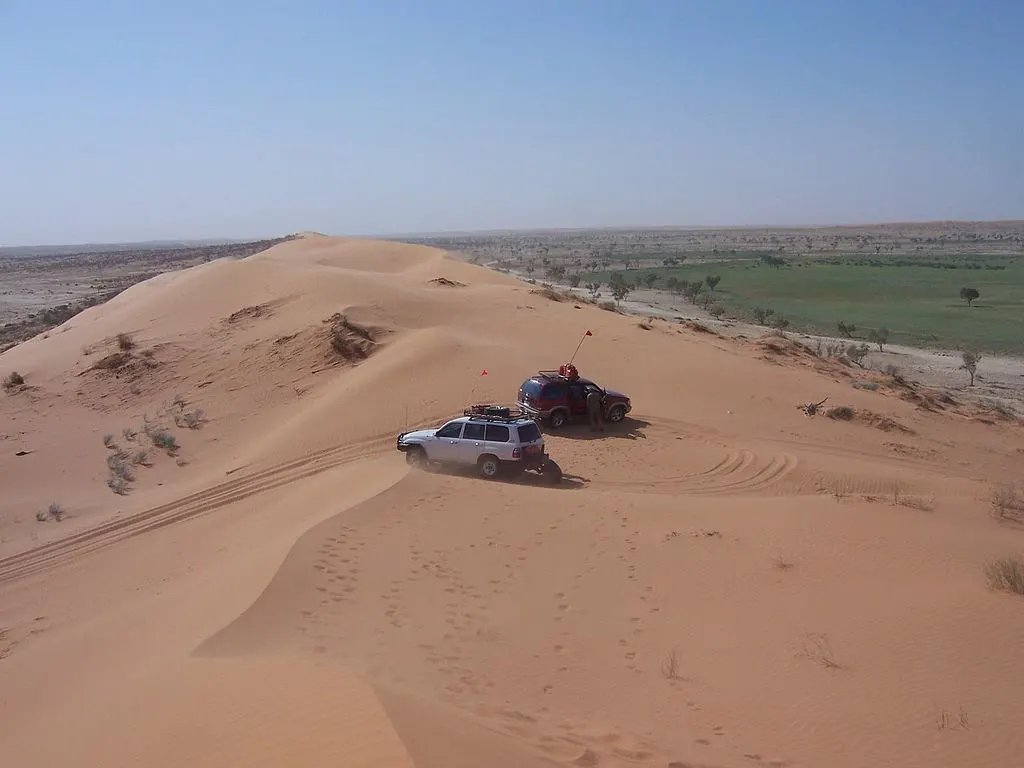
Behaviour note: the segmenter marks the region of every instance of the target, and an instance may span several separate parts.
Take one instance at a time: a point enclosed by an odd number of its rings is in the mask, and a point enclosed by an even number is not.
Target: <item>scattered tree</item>
[[[577,273],[573,273],[568,276],[567,281],[571,288],[577,288],[580,284],[581,280],[581,276]]]
[[[565,277],[566,271],[566,266],[559,264],[558,264],[547,267],[546,274],[549,279],[555,281],[561,280]]]
[[[838,330],[841,336],[845,338],[852,338],[854,333],[856,332],[856,325],[852,324],[847,325],[843,320],[838,323]]]
[[[617,303],[625,299],[633,289],[625,280],[621,272],[612,272],[609,283],[613,297]]]
[[[592,298],[597,298],[600,296],[601,282],[594,281],[586,284],[585,287],[590,294]]]
[[[879,351],[882,351],[884,345],[888,340],[890,332],[885,326],[880,328],[871,330],[868,335],[868,340],[872,343],[877,344]]]
[[[707,276],[704,281],[707,286],[709,291],[713,292],[719,283],[721,279],[721,275],[714,275],[712,276]]]
[[[975,378],[978,364],[982,358],[981,354],[966,350],[962,352],[962,364],[959,368],[969,373],[970,379],[969,386],[973,386],[975,382]]]
[[[656,273],[650,272],[645,276],[644,280],[648,288],[652,288],[658,282],[660,278]]]
[[[977,289],[970,287],[965,287],[960,290],[959,296],[962,300],[966,301],[969,307],[972,306],[973,302],[980,297],[980,293]]]
[[[752,314],[756,324],[764,326],[768,324],[770,317],[774,314],[774,310],[770,308],[755,307],[752,311]]]

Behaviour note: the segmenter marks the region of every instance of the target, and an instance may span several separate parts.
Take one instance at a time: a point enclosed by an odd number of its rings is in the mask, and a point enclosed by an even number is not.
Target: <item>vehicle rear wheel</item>
[[[608,421],[612,423],[617,423],[622,421],[625,416],[625,407],[621,405],[615,405],[609,410],[608,417]]]
[[[542,476],[545,482],[552,485],[558,484],[562,479],[563,474],[559,465],[555,462],[549,459],[545,464],[542,470]]]
[[[426,467],[427,461],[426,453],[423,448],[417,446],[408,449],[405,454],[407,464],[413,467],[422,469]]]
[[[481,476],[487,479],[493,479],[499,474],[500,468],[500,461],[494,456],[487,455],[481,457],[478,461],[477,466]]]
[[[567,415],[565,411],[561,409],[553,411],[549,418],[549,423],[552,429],[558,429],[565,425],[567,421]]]

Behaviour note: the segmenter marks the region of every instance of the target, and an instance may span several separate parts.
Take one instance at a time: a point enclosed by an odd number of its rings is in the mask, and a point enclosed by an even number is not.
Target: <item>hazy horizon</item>
[[[765,4],[747,1],[529,3],[513,12],[495,4],[442,0],[425,9],[406,2],[284,5],[186,2],[156,9],[110,0],[83,6],[62,0],[0,6],[0,66],[17,76],[0,87],[7,119],[0,124],[0,172],[8,183],[1,192],[0,247],[269,238],[305,230],[355,236],[392,237],[474,232],[641,228],[828,227],[902,222],[1018,220],[1024,218],[1024,78],[1016,32],[1024,26],[1024,4],[995,0]]]

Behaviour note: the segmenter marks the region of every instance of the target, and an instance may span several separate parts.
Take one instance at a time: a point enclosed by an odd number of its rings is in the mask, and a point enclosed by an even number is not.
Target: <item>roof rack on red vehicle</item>
[[[560,378],[569,381],[575,380],[580,378],[578,370],[572,363],[567,363],[560,366],[559,370],[542,370],[537,373],[542,376],[549,378]]]
[[[516,407],[510,407],[491,404],[475,404],[464,409],[464,415],[484,420],[504,422],[509,422],[529,418],[524,411]]]

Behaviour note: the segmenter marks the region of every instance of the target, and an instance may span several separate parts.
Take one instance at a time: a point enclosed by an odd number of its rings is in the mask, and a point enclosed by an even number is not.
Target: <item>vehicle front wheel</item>
[[[567,416],[565,410],[556,410],[549,416],[549,424],[552,429],[558,429],[564,426],[567,421]]]
[[[607,417],[609,422],[614,423],[621,422],[625,416],[625,407],[621,405],[615,405],[610,410]]]
[[[426,467],[427,461],[426,453],[422,447],[415,446],[408,449],[405,454],[407,464],[413,467],[422,469]]]
[[[490,456],[483,456],[478,461],[478,470],[484,479],[493,479],[499,474],[500,468],[500,462],[496,457]]]

